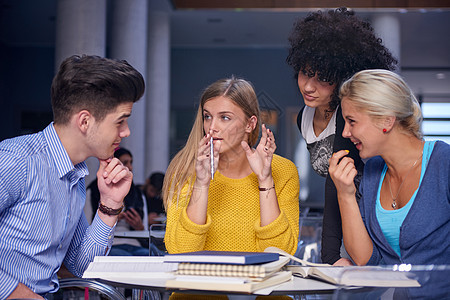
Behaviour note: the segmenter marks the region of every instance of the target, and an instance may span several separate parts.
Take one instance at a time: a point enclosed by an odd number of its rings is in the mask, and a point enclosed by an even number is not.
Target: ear
[[[94,119],[92,115],[89,111],[85,110],[80,110],[75,116],[75,122],[77,127],[81,132],[86,133],[88,129],[91,125],[94,120]]]
[[[254,115],[248,119],[246,127],[246,131],[247,133],[251,133],[256,127],[257,125],[257,117]]]
[[[395,123],[396,119],[396,117],[394,116],[386,116],[383,123],[383,128],[385,128],[387,132],[391,131]]]

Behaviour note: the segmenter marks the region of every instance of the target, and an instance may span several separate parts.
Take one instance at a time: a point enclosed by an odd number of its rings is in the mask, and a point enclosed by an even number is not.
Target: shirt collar
[[[49,149],[49,155],[53,160],[57,170],[60,179],[71,171],[77,170],[77,173],[83,177],[89,174],[87,166],[85,162],[78,163],[76,166],[73,165],[69,156],[67,152],[61,142],[52,122],[43,130],[44,139],[46,139]]]

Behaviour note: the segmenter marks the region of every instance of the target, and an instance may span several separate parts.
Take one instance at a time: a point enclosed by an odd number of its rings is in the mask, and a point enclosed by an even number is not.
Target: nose
[[[122,138],[128,137],[130,134],[131,133],[127,122],[126,120],[123,124],[122,128],[120,130],[119,136]]]
[[[351,137],[350,128],[350,126],[347,121],[345,121],[345,125],[343,131],[342,130],[342,135],[344,138],[348,138]]]
[[[315,77],[308,77],[305,82],[304,87],[305,92],[314,92],[315,90]]]
[[[216,118],[212,118],[209,125],[210,125],[209,127],[209,131],[216,132],[218,131]]]

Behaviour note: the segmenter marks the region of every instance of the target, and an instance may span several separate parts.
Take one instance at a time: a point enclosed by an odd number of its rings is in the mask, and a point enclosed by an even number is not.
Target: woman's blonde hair
[[[166,210],[172,199],[177,195],[177,202],[179,198],[181,190],[185,184],[189,184],[189,189],[191,189],[195,179],[195,162],[198,150],[198,143],[205,135],[203,124],[203,109],[206,102],[214,98],[222,96],[231,100],[242,109],[246,117],[250,118],[255,115],[257,119],[257,124],[254,130],[250,134],[247,141],[250,146],[255,145],[258,139],[260,124],[260,114],[258,101],[255,92],[251,83],[243,79],[236,78],[233,76],[230,78],[218,80],[207,87],[202,94],[194,123],[187,141],[183,149],[178,152],[172,160],[167,169],[163,186],[163,193],[164,205]]]
[[[396,118],[396,122],[405,133],[409,134],[421,139],[423,135],[421,129],[422,113],[418,102],[412,91],[403,79],[395,73],[387,70],[377,69],[361,71],[355,74],[342,85],[340,89],[340,98],[350,102],[358,109],[365,112],[374,119],[377,120],[387,116],[392,116]]]

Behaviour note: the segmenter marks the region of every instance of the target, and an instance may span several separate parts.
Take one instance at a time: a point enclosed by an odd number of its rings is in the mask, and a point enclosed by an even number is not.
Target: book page
[[[162,256],[98,256],[94,257],[94,262],[100,262],[104,263],[113,262],[134,262],[155,263],[163,263],[164,261],[164,257]]]
[[[406,272],[396,271],[373,267],[345,267],[343,271],[340,278],[341,284],[349,286],[359,286],[382,287],[415,287],[420,286],[417,280],[410,278],[414,276],[413,272]]]
[[[416,280],[407,277],[407,272],[393,271],[375,267],[354,266],[352,267],[311,267],[313,268],[303,267],[304,271],[311,277],[319,278],[334,284],[339,284],[349,286],[383,287],[406,287],[421,286]]]
[[[332,266],[328,264],[318,263],[314,263],[303,260],[288,253],[276,247],[268,247],[263,251],[266,252],[277,253],[297,262],[304,266],[322,266],[320,267],[328,266]]]
[[[92,262],[84,273],[82,278],[104,278],[119,277],[140,278],[145,277],[152,278],[173,277],[177,268],[177,264],[169,264],[154,262]]]

